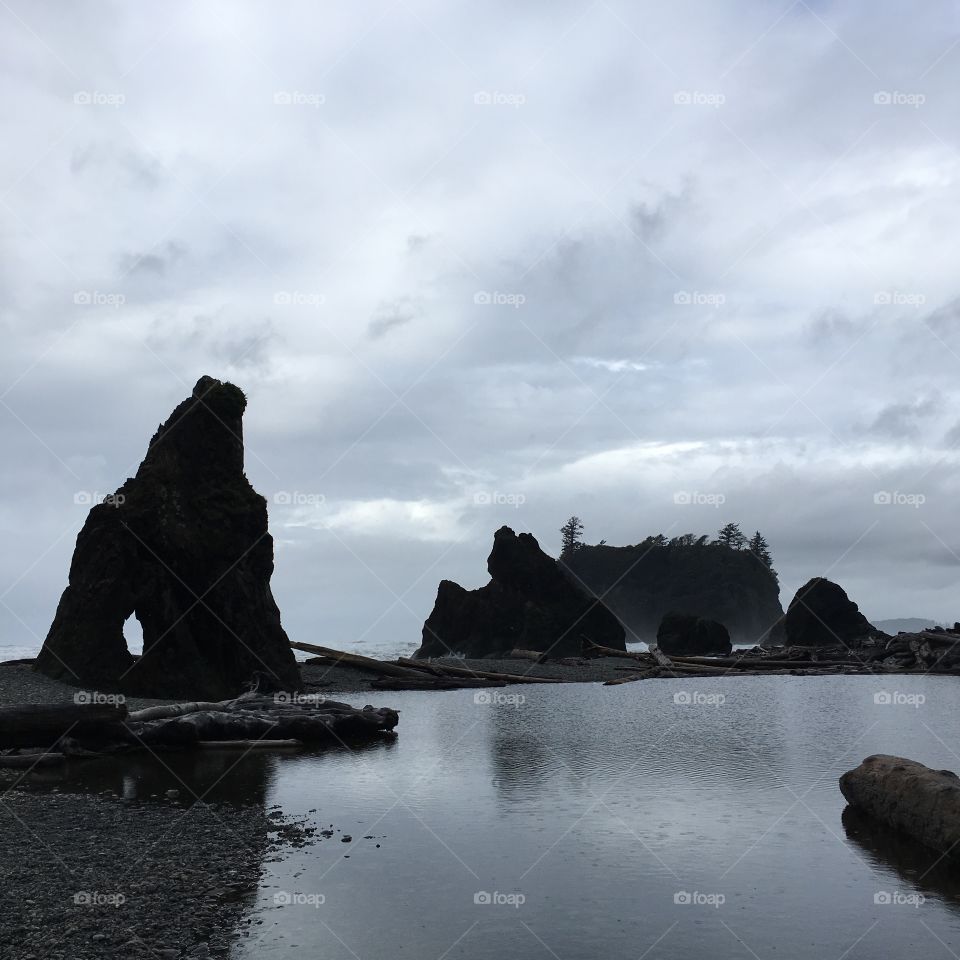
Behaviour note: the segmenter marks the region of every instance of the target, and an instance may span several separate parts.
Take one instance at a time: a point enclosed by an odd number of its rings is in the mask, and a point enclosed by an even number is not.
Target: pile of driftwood
[[[295,649],[315,654],[307,663],[331,666],[341,665],[374,675],[371,688],[383,690],[437,690],[476,687],[500,687],[512,684],[530,684],[566,682],[562,678],[479,670],[433,661],[402,658],[392,661],[384,661],[313,644],[294,642],[290,645]],[[543,659],[536,653],[514,651],[516,659]]]
[[[58,704],[0,708],[0,766],[26,767],[60,761],[66,757],[89,757],[141,749],[236,747],[256,748],[338,743],[370,739],[392,731],[400,719],[393,709],[368,706],[359,709],[343,703],[301,695],[263,695],[253,691],[231,700],[163,705],[128,713],[126,703]]]
[[[856,646],[753,648],[725,657],[695,657],[667,656],[655,647],[647,652],[626,652],[598,646],[583,637],[583,657],[613,657],[635,659],[638,667],[618,667],[630,675],[606,681],[606,686],[646,679],[695,675],[706,676],[745,676],[783,673],[797,675],[914,673],[929,673],[945,675],[960,675],[960,627],[949,630],[941,628],[917,633],[901,633],[893,637],[880,634]]]
[[[595,644],[583,635],[581,657],[550,658],[538,652],[514,650],[506,657],[546,665],[584,666],[590,659],[605,657],[632,660],[637,665],[612,668],[627,675],[605,681],[608,686],[645,679],[688,676],[750,676],[779,673],[797,675],[905,673],[916,672],[960,675],[960,623],[952,631],[940,628],[915,634],[902,633],[892,637],[880,633],[854,646],[753,648],[722,657],[668,656],[654,646],[647,652],[624,651]],[[307,663],[352,668],[371,675],[370,688],[385,690],[440,690],[470,687],[493,687],[517,684],[573,682],[570,678],[481,670],[435,661],[402,658],[386,661],[308,643],[292,643],[291,647],[314,655]]]

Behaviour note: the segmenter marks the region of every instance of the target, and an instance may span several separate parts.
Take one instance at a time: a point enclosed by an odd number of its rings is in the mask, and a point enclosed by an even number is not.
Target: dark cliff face
[[[582,634],[601,645],[625,649],[625,631],[613,614],[568,577],[557,562],[542,551],[534,537],[526,532],[518,535],[506,526],[495,533],[493,549],[487,561],[491,580],[484,588],[469,591],[450,581],[441,581],[434,608],[424,625],[422,644],[417,653],[417,657],[446,656],[456,652],[471,657],[482,657],[507,653],[513,649],[527,649],[561,656],[579,654]]]
[[[247,402],[240,388],[204,376],[155,434],[135,477],[127,480],[107,502],[93,507],[78,537],[67,586],[37,663],[37,670],[71,683],[138,695],[220,699],[234,695],[258,672],[263,686],[298,690],[300,677],[269,583],[273,570],[273,543],[267,528],[266,500],[255,492],[243,472],[242,416]],[[126,649],[122,624],[134,612],[143,627],[144,655],[136,661]]]
[[[747,550],[736,550],[714,543],[699,545],[669,544],[654,547],[647,543],[631,546],[583,545],[565,562],[572,575],[594,594],[603,596],[606,604],[638,639],[653,642],[662,618],[669,613],[689,614],[717,621],[726,627],[733,642],[772,645],[783,641],[783,612],[779,599],[779,587],[775,574]]]
[[[687,614],[669,613],[661,621],[657,634],[657,644],[661,651],[669,656],[689,656],[726,655],[733,651],[727,628],[719,622]]]

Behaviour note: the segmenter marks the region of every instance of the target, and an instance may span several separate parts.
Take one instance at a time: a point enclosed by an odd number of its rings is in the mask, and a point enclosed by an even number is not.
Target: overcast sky
[[[126,3],[0,1],[3,144],[0,160],[0,440],[4,454],[0,508],[0,642],[37,648],[51,622],[89,495],[110,493],[135,471],[153,431],[203,373],[238,383],[248,393],[246,472],[270,503],[277,564],[273,587],[292,638],[363,649],[412,649],[442,577],[479,587],[496,527],[531,531],[556,555],[561,522],[573,512],[584,518],[587,542],[634,543],[653,533],[713,532],[730,519],[769,538],[786,603],[809,576],[827,575],[841,583],[869,616],[959,619],[960,294],[955,225],[960,221],[960,17],[955,3],[817,2],[588,2]]]

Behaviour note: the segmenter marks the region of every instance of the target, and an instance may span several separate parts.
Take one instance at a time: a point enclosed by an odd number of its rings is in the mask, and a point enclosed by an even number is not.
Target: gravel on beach
[[[243,918],[256,895],[261,865],[270,843],[268,830],[277,828],[261,807],[222,807],[201,803],[183,806],[176,802],[131,802],[89,794],[37,792],[13,789],[0,796],[0,874],[5,895],[0,901],[0,957],[4,960],[93,960],[105,957],[163,960],[228,956],[232,937],[242,936]]]

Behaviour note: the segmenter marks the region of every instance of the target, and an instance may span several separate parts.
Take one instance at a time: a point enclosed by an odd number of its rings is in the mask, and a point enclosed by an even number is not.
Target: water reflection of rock
[[[187,805],[197,801],[243,805],[264,805],[269,791],[276,779],[278,764],[308,757],[312,759],[343,754],[347,748],[337,746],[314,749],[276,750],[225,749],[158,752],[144,751],[94,759],[71,760],[60,766],[38,767],[26,777],[23,785],[32,790],[56,790],[62,793],[111,793],[132,800],[164,799],[169,790],[178,790],[178,800]],[[350,754],[393,747],[394,740],[385,739],[351,745]]]
[[[118,756],[67,762],[63,766],[38,769],[29,776],[28,785],[33,789],[55,788],[64,793],[101,793],[107,791],[129,799],[147,800],[152,796],[163,798],[169,789],[178,791],[183,802],[189,803],[198,798],[206,802],[226,802],[246,805],[263,803],[275,776],[276,756],[262,751],[233,750],[198,750],[162,753],[140,752]]]
[[[960,871],[955,863],[933,849],[923,846],[904,834],[874,820],[855,807],[847,805],[842,814],[842,823],[848,840],[862,851],[871,864],[893,870],[903,882],[923,894],[939,897],[960,911]]]
[[[653,680],[615,690],[587,684],[522,690],[520,705],[493,705],[486,735],[495,785],[504,800],[526,799],[536,792],[557,792],[558,781],[600,794],[597,777],[609,782],[641,776],[680,796],[698,788],[744,792],[788,780],[795,760],[790,723],[794,706],[791,695],[768,683],[745,687],[742,679],[692,682],[685,680]],[[713,696],[721,692],[727,699],[716,706],[682,700]]]

